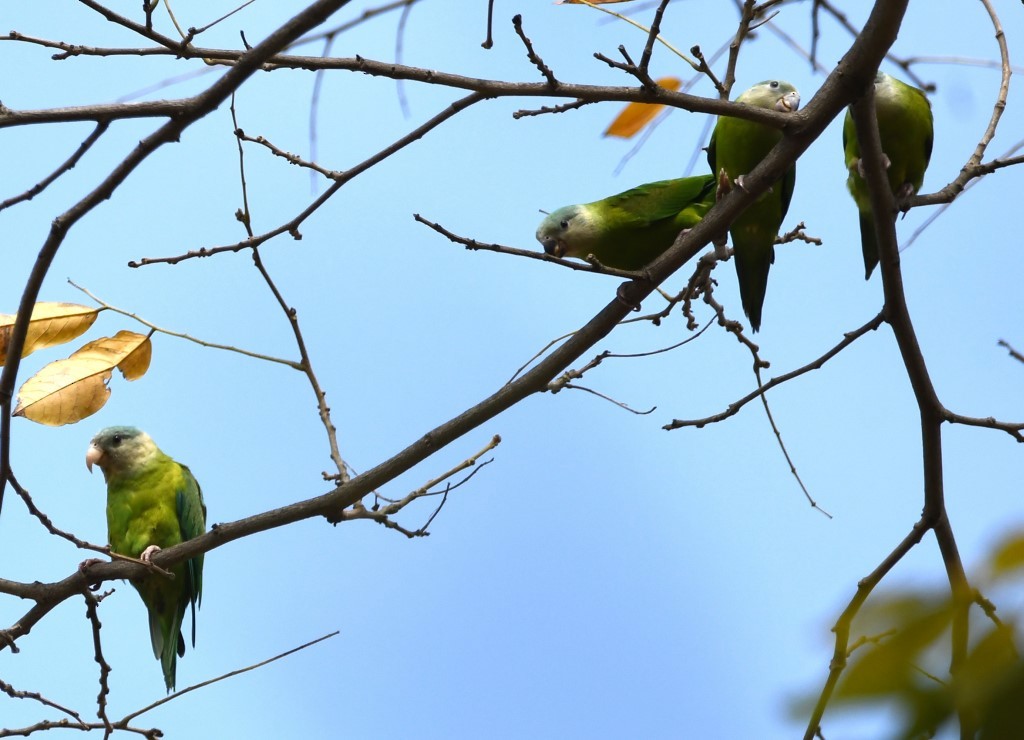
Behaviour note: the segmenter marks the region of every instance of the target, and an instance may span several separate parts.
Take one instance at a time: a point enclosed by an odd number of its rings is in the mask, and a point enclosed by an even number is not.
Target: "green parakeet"
[[[891,191],[898,201],[915,194],[919,191],[930,159],[933,142],[933,120],[930,103],[923,91],[879,71],[874,82],[876,115],[882,149]],[[861,238],[866,280],[870,277],[879,260],[878,247],[868,189],[862,174],[860,150],[852,117],[847,111],[843,129],[843,140],[848,177],[848,187],[859,209]]]
[[[102,469],[107,485],[107,518],[109,543],[113,552],[148,562],[154,553],[202,534],[205,530],[206,509],[199,486],[189,469],[163,453],[146,433],[132,427],[117,426],[103,429],[92,440],[86,455],[86,463],[91,473],[93,463]],[[161,663],[167,691],[175,689],[176,659],[186,651],[181,629],[186,608],[191,606],[193,648],[195,644],[195,610],[201,603],[203,558],[202,554],[172,567],[173,579],[153,574],[134,584],[148,610],[151,641],[155,656]]]
[[[769,271],[774,259],[774,242],[789,206],[795,183],[795,164],[783,177],[753,203],[732,223],[730,230],[742,304],[754,331],[759,331]],[[719,117],[708,148],[708,161],[716,177],[724,170],[730,181],[741,187],[743,177],[752,171],[783,137],[780,130],[759,123],[732,117]],[[740,95],[736,102],[788,113],[797,110],[801,99],[797,90],[787,82],[772,80],[759,83]]]
[[[584,259],[591,253],[605,266],[626,270],[638,270],[671,247],[680,232],[696,225],[715,202],[715,180],[711,175],[652,182],[596,202],[560,208],[546,217],[537,229],[536,236],[547,253],[557,257],[572,257]]]

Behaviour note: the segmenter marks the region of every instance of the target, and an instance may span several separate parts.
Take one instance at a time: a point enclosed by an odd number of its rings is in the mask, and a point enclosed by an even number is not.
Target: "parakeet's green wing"
[[[205,532],[206,509],[200,486],[187,466],[182,465],[182,484],[176,493],[176,511],[183,541],[193,539]],[[187,597],[191,605],[192,628],[192,645],[195,646],[196,622],[195,608],[202,605],[202,582],[203,554],[186,561],[186,573]]]
[[[795,177],[796,171],[795,166],[784,174],[779,185],[781,192],[781,210],[782,220],[787,215],[789,207],[795,187]]]
[[[705,176],[653,182],[643,185],[607,199],[608,208],[614,209],[617,224],[631,228],[640,228],[664,219],[673,218],[692,204],[706,199],[714,187],[714,178]]]
[[[673,243],[680,232],[696,225],[713,205],[715,196],[715,179],[709,175],[649,183],[598,201],[560,208],[547,215],[537,229],[536,236],[549,255],[585,259],[591,255],[606,267],[627,270],[638,270],[666,251]]]
[[[915,193],[923,182],[924,173],[930,161],[933,145],[934,134],[930,102],[923,91],[915,87],[901,83],[893,78],[894,82],[900,83],[908,96],[910,107],[916,112],[918,121],[916,127],[925,132],[919,151],[923,154],[923,160],[918,160],[915,167]]]

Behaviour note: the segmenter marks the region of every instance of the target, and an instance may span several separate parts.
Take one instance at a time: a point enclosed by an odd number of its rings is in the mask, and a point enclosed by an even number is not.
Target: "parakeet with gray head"
[[[877,72],[874,83],[876,118],[888,181],[893,196],[899,201],[917,193],[920,189],[931,156],[933,141],[933,119],[930,103],[923,91],[882,72]],[[863,257],[865,269],[865,279],[869,279],[879,260],[878,246],[868,188],[863,177],[859,144],[852,116],[847,111],[843,129],[843,140],[846,166],[848,171],[848,187],[858,207]]]
[[[774,261],[774,243],[789,206],[795,184],[795,165],[732,222],[730,231],[742,305],[754,331],[759,331],[769,271]],[[743,176],[749,174],[769,153],[782,138],[782,131],[767,125],[739,118],[719,117],[708,148],[708,161],[716,177],[724,171],[729,183],[742,187]],[[791,84],[777,80],[768,80],[757,84],[740,95],[736,102],[792,114],[799,107],[800,95]]]
[[[696,225],[715,202],[715,179],[710,175],[652,182],[595,202],[560,208],[547,216],[537,229],[536,237],[548,254],[558,257],[572,257],[583,259],[592,254],[603,266],[632,271],[642,268],[671,247],[679,233]]]
[[[112,552],[148,562],[155,553],[201,535],[206,529],[206,509],[200,488],[190,470],[162,452],[145,432],[133,427],[117,426],[103,429],[92,440],[85,457],[90,473],[94,464],[102,469],[107,485],[107,509],[108,537]],[[195,611],[201,605],[203,558],[201,554],[170,568],[173,580],[154,573],[133,584],[148,610],[151,641],[155,657],[160,660],[167,690],[175,689],[177,658],[184,655],[185,644],[181,629],[186,609],[191,607],[193,648],[195,644]]]

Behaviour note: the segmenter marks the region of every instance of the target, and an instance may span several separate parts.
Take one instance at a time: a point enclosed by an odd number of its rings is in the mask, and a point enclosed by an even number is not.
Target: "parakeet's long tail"
[[[185,654],[185,643],[180,629],[184,614],[183,606],[180,610],[175,610],[162,619],[160,613],[155,609],[149,608],[149,622],[152,645],[155,657],[160,660],[166,688],[168,692],[173,691],[176,685],[176,659]]]
[[[734,257],[743,309],[750,321],[753,332],[759,331],[761,323],[762,313],[770,267],[774,260],[774,246],[769,246],[767,250],[759,249],[743,249],[734,247]]]
[[[865,271],[865,280],[870,279],[872,273],[879,261],[879,253],[873,216],[871,212],[861,212],[859,221],[860,226],[862,249]]]

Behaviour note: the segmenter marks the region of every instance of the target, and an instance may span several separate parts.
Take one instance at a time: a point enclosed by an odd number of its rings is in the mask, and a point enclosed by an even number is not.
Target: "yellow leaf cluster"
[[[70,303],[52,302],[40,302],[34,306],[21,356],[25,357],[35,351],[68,342],[83,334],[95,322],[100,309]],[[0,366],[6,362],[8,349],[16,318],[16,314],[0,314]]]
[[[114,368],[118,368],[129,382],[141,377],[149,368],[153,348],[148,336],[122,330],[113,337],[105,337],[88,343],[67,358],[48,364],[22,385],[18,395],[18,405],[13,414],[50,426],[58,426],[76,422],[98,411],[106,402],[110,394],[107,384]]]

